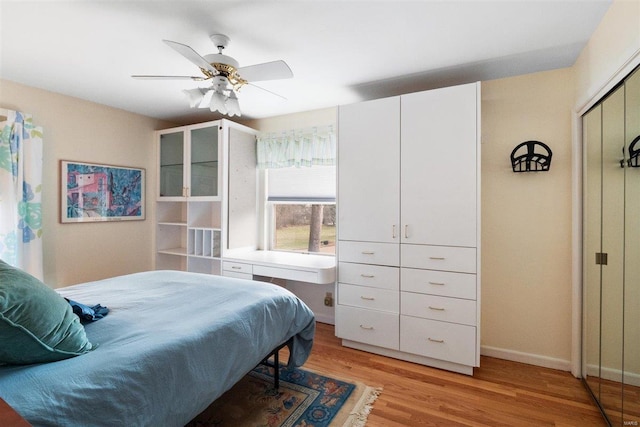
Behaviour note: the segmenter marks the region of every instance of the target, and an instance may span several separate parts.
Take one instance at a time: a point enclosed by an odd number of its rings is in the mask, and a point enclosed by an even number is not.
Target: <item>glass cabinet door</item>
[[[180,197],[184,196],[183,190],[185,186],[184,181],[184,131],[173,132],[160,135],[160,174],[159,172],[160,186],[159,193],[160,197]]]
[[[190,197],[212,197],[219,196],[218,169],[219,169],[218,148],[219,144],[218,137],[218,125],[192,129],[190,135]]]

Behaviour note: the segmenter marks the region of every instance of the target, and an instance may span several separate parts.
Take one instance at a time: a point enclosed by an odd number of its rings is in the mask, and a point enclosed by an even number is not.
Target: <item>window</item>
[[[315,203],[311,204],[295,203],[271,203],[272,211],[271,244],[271,250],[302,252],[306,253],[335,254],[336,233],[335,224],[335,204],[327,204]]]
[[[335,166],[314,166],[312,167],[272,169],[268,170],[267,201],[270,218],[269,237],[270,250],[302,252],[335,255],[336,236],[335,175],[336,170]]]

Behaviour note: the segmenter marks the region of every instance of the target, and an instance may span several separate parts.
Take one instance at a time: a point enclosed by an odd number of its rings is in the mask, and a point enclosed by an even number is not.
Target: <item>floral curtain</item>
[[[42,128],[34,125],[30,114],[9,110],[6,121],[0,121],[1,132],[0,137],[0,259],[23,270],[42,280],[43,275],[41,198],[42,194],[42,163],[43,155]]]
[[[257,160],[259,169],[311,166],[316,165],[335,165],[336,157],[336,143],[335,134],[331,125],[323,128],[313,127],[315,128],[284,131],[280,133],[267,133],[259,135],[257,141]]]

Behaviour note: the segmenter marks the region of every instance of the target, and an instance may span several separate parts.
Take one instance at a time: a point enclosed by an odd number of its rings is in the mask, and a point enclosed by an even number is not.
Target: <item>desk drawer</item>
[[[400,273],[401,281],[401,290],[418,293],[436,295],[475,300],[477,299],[476,294],[476,274],[428,270],[406,268],[402,268]]]
[[[399,315],[397,314],[359,308],[336,305],[336,335],[340,338],[373,345],[391,349],[398,350],[399,346]]]
[[[401,266],[405,267],[446,271],[469,273],[476,273],[476,248],[470,248],[422,245],[413,245],[403,244],[401,247]]]
[[[338,282],[367,286],[392,290],[399,291],[399,277],[400,273],[398,267],[393,267],[374,265],[339,262],[338,267]]]
[[[475,366],[476,358],[476,327],[400,315],[400,350],[411,353],[470,366]]]
[[[405,315],[468,325],[475,326],[477,321],[476,312],[476,301],[461,299],[429,295],[401,292],[401,313]]]
[[[395,313],[399,313],[400,301],[399,292],[390,290],[338,283],[338,304],[372,309]]]
[[[253,276],[252,274],[236,272],[235,271],[223,270],[222,272],[222,276],[249,280],[253,280]]]
[[[400,250],[398,244],[388,243],[360,242],[352,241],[339,241],[338,252],[339,261],[344,261],[348,262],[394,266],[398,266],[400,259]]]
[[[253,275],[253,268],[252,264],[242,263],[230,261],[222,261],[222,270],[231,272],[249,274]]]

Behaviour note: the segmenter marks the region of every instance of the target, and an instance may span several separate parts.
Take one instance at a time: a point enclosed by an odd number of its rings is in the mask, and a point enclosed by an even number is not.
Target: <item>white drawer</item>
[[[338,282],[347,283],[386,289],[399,291],[399,279],[400,273],[398,267],[393,267],[365,264],[345,263],[341,261],[338,265]]]
[[[400,254],[399,244],[387,243],[359,242],[353,241],[339,241],[338,246],[338,253],[339,261],[394,266],[399,266]]]
[[[391,290],[339,283],[338,286],[338,304],[372,309],[395,313],[399,313],[400,301],[399,292]]]
[[[399,315],[391,313],[339,305],[336,305],[336,335],[341,338],[391,349],[399,350]]]
[[[222,261],[222,270],[225,271],[235,272],[238,273],[253,274],[253,268],[252,264],[242,263],[230,261]]]
[[[406,268],[402,268],[400,273],[401,281],[401,290],[404,291],[460,298],[476,300],[476,274],[450,272],[431,270],[426,270]]]
[[[400,315],[400,350],[411,353],[470,366],[475,366],[476,360],[476,327],[424,319]]]
[[[403,244],[401,247],[401,266],[405,267],[469,273],[476,273],[476,248],[470,248],[442,246],[418,245],[413,245]]]
[[[243,279],[250,280],[254,279],[252,274],[236,272],[235,271],[223,270],[222,272],[222,276],[227,277],[238,278]]]
[[[472,300],[445,297],[421,294],[401,292],[401,313],[405,315],[468,325],[472,326],[476,326],[476,302]]]

